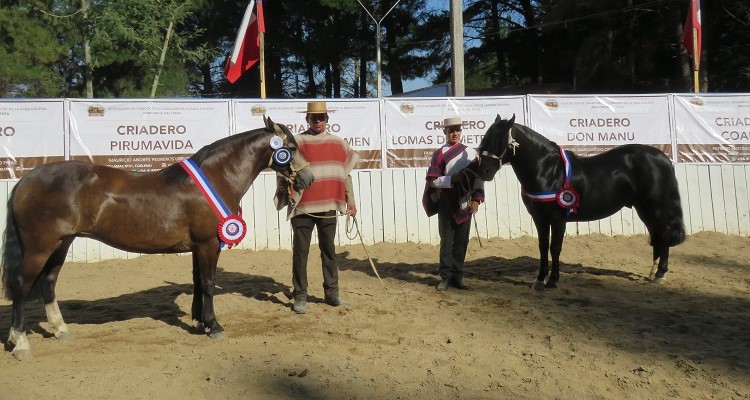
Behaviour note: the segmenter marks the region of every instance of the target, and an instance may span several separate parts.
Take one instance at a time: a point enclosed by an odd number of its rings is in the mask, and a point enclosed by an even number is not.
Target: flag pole
[[[259,52],[260,74],[260,97],[264,100],[266,97],[265,76],[265,72],[264,41],[264,32],[259,30]]]
[[[699,87],[699,71],[700,55],[697,51],[698,47],[698,32],[697,28],[693,27],[692,31],[693,41],[693,66],[694,90],[695,94],[700,92]]]

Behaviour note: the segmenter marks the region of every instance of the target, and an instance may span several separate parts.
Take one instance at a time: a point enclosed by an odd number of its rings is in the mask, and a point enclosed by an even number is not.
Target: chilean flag
[[[702,40],[700,0],[690,0],[690,4],[682,38],[682,42],[688,52],[694,59],[696,70],[700,63],[701,47]],[[694,49],[693,31],[695,28],[697,35],[696,48]]]
[[[244,72],[248,70],[260,60],[260,43],[259,32],[265,32],[265,26],[263,12],[262,1],[257,1],[257,10],[255,7],[256,0],[251,0],[245,12],[235,43],[231,56],[229,57],[225,66],[225,75],[228,81],[232,83],[236,82]]]

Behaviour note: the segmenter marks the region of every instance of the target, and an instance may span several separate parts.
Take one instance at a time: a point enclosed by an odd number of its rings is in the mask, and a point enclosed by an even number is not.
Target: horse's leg
[[[197,255],[199,266],[203,297],[202,319],[204,332],[208,334],[211,338],[219,340],[226,337],[223,327],[217,321],[214,313],[213,298],[215,290],[215,283],[216,267],[220,253],[220,249],[217,242],[208,242],[210,243],[200,245],[198,249],[194,251]]]
[[[660,242],[658,246],[654,242],[653,251],[653,264],[650,276],[651,283],[661,284],[665,282],[665,275],[668,270],[669,248],[664,242]]]
[[[649,280],[655,282],[656,277],[660,262],[660,259],[663,252],[661,244],[662,242],[660,231],[657,226],[657,217],[653,209],[653,205],[637,204],[634,207],[639,217],[646,227],[650,237],[650,244],[652,247],[652,264],[649,276]]]
[[[552,261],[552,267],[550,276],[546,280],[545,288],[557,288],[556,284],[559,280],[559,262],[566,226],[565,220],[552,224],[551,235],[551,241],[550,250]]]
[[[538,244],[540,256],[540,266],[538,275],[531,287],[535,290],[540,291],[544,290],[545,281],[544,281],[548,273],[548,258],[550,234],[550,224],[545,222],[537,222],[535,219],[535,223],[538,234]]]
[[[64,239],[62,243],[49,258],[46,264],[41,277],[44,281],[39,283],[42,285],[42,292],[47,318],[54,331],[54,336],[58,339],[63,340],[71,337],[68,327],[65,323],[56,300],[55,289],[57,280],[65,259],[69,247],[73,240],[73,238]]]
[[[650,237],[650,243],[652,247],[652,265],[649,277],[650,282],[660,284],[665,282],[665,275],[668,270],[669,244],[669,234],[664,213],[656,204],[639,204],[635,206],[637,213],[646,227]]]
[[[193,265],[192,272],[194,288],[191,310],[191,318],[198,323],[200,330],[203,326],[203,293],[201,279],[200,262],[195,250],[192,254]]]

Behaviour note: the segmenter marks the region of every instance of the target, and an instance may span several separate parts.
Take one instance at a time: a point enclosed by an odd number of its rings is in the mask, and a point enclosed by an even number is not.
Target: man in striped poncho
[[[327,133],[328,113],[335,110],[328,110],[325,102],[317,101],[307,103],[306,119],[310,129],[295,136],[300,150],[308,162],[315,177],[313,184],[303,192],[295,207],[291,208],[290,213],[293,235],[293,260],[292,273],[294,304],[292,309],[300,315],[307,312],[307,263],[313,228],[317,228],[322,263],[324,298],[325,302],[332,306],[348,306],[347,302],[341,298],[339,293],[338,270],[335,249],[335,238],[338,213],[345,213],[353,217],[357,212],[350,173],[359,157],[343,138]]]
[[[438,226],[440,237],[439,270],[441,281],[435,288],[439,291],[445,291],[450,286],[465,290],[471,289],[463,280],[463,270],[470,232],[470,219],[484,200],[484,182],[480,179],[475,179],[471,188],[464,192],[453,176],[462,177],[458,172],[473,163],[478,162],[476,150],[461,143],[463,121],[458,117],[445,118],[442,125],[446,140],[444,145],[433,153],[426,177],[426,183],[423,199],[423,205],[429,217],[438,213]]]

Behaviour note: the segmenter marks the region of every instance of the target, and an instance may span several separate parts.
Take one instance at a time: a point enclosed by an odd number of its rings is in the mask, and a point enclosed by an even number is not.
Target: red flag
[[[699,0],[691,0],[682,38],[682,42],[688,52],[694,58],[696,69],[700,62],[702,34],[701,25],[701,13]],[[697,48],[694,49],[693,30],[697,30]]]
[[[265,26],[263,12],[262,1],[258,1],[257,6],[257,10],[255,10],[255,0],[250,0],[246,10],[239,30],[237,36],[233,50],[225,66],[225,77],[232,83],[236,82],[244,72],[248,70],[260,60],[260,51],[259,32],[265,32]]]

